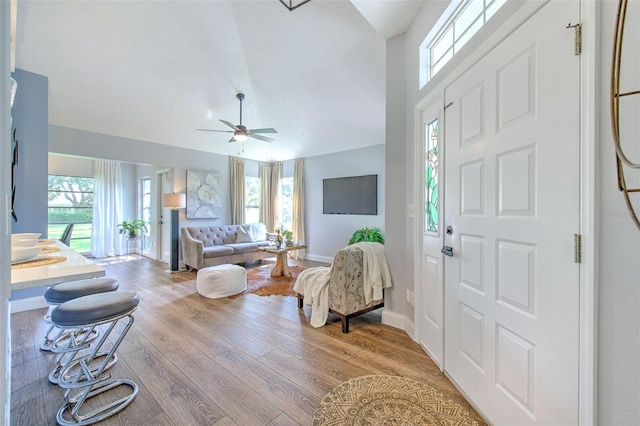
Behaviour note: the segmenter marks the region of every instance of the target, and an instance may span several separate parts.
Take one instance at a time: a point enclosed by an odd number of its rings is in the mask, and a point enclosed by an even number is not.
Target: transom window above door
[[[441,17],[438,22],[420,46],[420,87],[424,86],[477,32],[506,2],[506,0],[464,0],[460,1],[453,1]]]

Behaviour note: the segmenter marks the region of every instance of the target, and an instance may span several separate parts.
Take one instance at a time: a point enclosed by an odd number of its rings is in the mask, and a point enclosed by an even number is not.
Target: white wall
[[[84,158],[68,156],[56,155],[50,154],[48,157],[48,174],[82,177],[93,177],[93,160]]]
[[[386,232],[385,251],[393,279],[393,288],[385,293],[385,312],[393,312],[405,317],[409,322],[413,322],[413,307],[406,302],[405,294],[408,288],[413,289],[413,257],[405,254],[413,252],[410,245],[413,240],[409,238],[412,232],[413,219],[408,218],[407,202],[412,186],[408,184],[407,167],[409,157],[407,151],[407,132],[405,108],[406,104],[406,72],[405,35],[403,34],[387,41],[387,80],[386,143],[385,147],[386,175],[385,189],[386,201],[385,228]]]
[[[600,233],[599,338],[598,369],[599,425],[625,425],[638,424],[640,417],[640,265],[638,259],[640,243],[640,232],[632,223],[622,195],[617,189],[617,178],[615,166],[615,156],[610,127],[609,89],[610,64],[617,5],[615,0],[602,1],[600,74],[601,78],[600,141]],[[635,21],[628,21],[624,39],[625,50],[635,56],[636,64],[640,54],[640,38],[637,31],[640,26],[640,14],[635,13]],[[638,158],[637,143],[640,139],[640,132],[637,126],[623,133],[633,146],[632,155]],[[632,68],[634,84],[629,90],[640,90],[640,77],[637,66]],[[640,2],[631,1],[629,7],[638,11]],[[640,170],[625,172],[630,177],[640,175]],[[640,198],[635,193],[635,207],[640,210]],[[633,181],[638,182],[637,176]],[[636,125],[638,116],[636,111]]]
[[[9,424],[11,375],[11,343],[9,298],[11,293],[10,278],[10,235],[11,231],[9,215],[11,154],[10,144],[5,142],[10,140],[10,117],[9,94],[10,64],[10,2],[1,0],[0,5],[0,138],[4,143],[0,144],[0,210],[0,366],[4,369],[4,373],[0,375],[0,423]]]
[[[385,145],[376,146],[319,156],[305,158],[305,208],[306,242],[309,247],[306,254],[306,259],[328,262],[332,262],[334,256],[338,251],[346,246],[354,231],[364,226],[380,228],[385,236],[385,193],[384,189],[385,177]],[[323,214],[322,196],[323,190],[323,178],[329,178],[378,174],[378,215],[335,215]]]

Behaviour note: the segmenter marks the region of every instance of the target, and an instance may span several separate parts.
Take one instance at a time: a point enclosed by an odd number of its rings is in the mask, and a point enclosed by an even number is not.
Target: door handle
[[[453,248],[449,246],[445,246],[441,249],[441,253],[447,256],[452,257],[453,255]]]

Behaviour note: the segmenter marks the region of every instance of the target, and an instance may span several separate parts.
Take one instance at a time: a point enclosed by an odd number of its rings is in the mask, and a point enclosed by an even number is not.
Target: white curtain
[[[304,187],[304,158],[300,159],[296,159],[294,164],[293,187],[292,214],[292,231],[296,240],[306,242],[305,238],[304,221],[304,204],[305,200]],[[300,249],[289,253],[293,259],[305,259],[305,250]]]
[[[234,157],[230,157],[230,184],[231,202],[232,224],[243,224],[245,219],[245,164],[244,159]]]
[[[103,257],[124,254],[123,240],[117,227],[123,220],[122,177],[120,163],[101,160],[94,160],[94,189],[93,218],[91,240],[91,254],[96,257]]]
[[[259,162],[259,177],[261,184],[259,218],[260,223],[264,223],[268,232],[275,232],[275,224],[271,214],[272,210],[271,193],[271,179],[272,165],[269,163],[265,163]]]
[[[274,228],[281,226],[282,196],[283,162],[272,163],[271,180],[271,216],[274,224]]]

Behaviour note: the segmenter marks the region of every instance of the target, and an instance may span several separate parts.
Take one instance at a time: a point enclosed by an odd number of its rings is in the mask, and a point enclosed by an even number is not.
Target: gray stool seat
[[[45,292],[44,297],[50,307],[49,312],[44,318],[44,321],[50,325],[40,346],[40,350],[45,351],[51,351],[56,347],[61,347],[66,346],[70,331],[64,331],[57,329],[52,322],[50,313],[54,306],[55,306],[76,298],[92,294],[112,292],[118,289],[118,284],[117,280],[110,278],[97,278],[95,279],[89,279],[73,281],[57,284],[52,286]],[[90,335],[86,336],[86,342],[89,342],[98,337],[99,333],[96,328]],[[53,335],[54,330],[57,330],[57,334]]]
[[[98,323],[102,323],[123,315],[133,310],[138,306],[139,300],[137,293],[128,291],[122,291],[99,294],[94,294],[77,298],[66,302],[56,307],[52,312],[51,319],[54,324],[59,327],[79,327]]]
[[[109,278],[98,278],[94,279],[90,279],[67,282],[55,285],[46,290],[44,297],[48,304],[58,305],[73,299],[80,297],[98,293],[111,292],[117,290],[119,285],[116,279]]]

